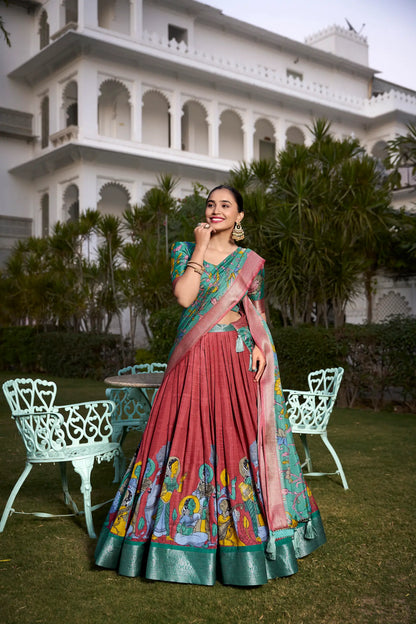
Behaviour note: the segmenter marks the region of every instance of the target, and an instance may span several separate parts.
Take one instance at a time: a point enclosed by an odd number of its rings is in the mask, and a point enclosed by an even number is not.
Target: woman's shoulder
[[[264,262],[264,259],[252,249],[245,247],[247,248],[240,248],[244,250],[246,256],[256,257]]]
[[[192,253],[194,249],[195,245],[195,242],[177,241],[172,244],[171,249],[171,254],[186,253]]]

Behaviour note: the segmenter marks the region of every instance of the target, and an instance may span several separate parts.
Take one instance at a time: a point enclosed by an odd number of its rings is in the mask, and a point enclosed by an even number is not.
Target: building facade
[[[180,197],[192,192],[193,181],[210,187],[223,181],[229,170],[241,161],[271,157],[289,141],[307,144],[311,139],[308,128],[313,118],[324,117],[332,123],[332,131],[338,138],[355,135],[370,154],[382,159],[387,140],[406,132],[406,123],[416,120],[416,93],[377,79],[377,72],[368,66],[368,45],[364,36],[337,26],[329,27],[300,43],[224,15],[221,11],[193,0],[12,0],[1,10],[13,44],[10,49],[3,40],[0,45],[0,144],[2,168],[0,174],[0,262],[4,261],[16,239],[47,234],[56,222],[75,219],[88,208],[97,208],[103,213],[121,214],[128,204],[136,204],[162,173],[171,173],[181,179],[175,193]],[[379,282],[374,304],[377,319],[382,321],[384,311],[416,311],[415,283],[394,283],[385,278]],[[412,180],[395,198],[396,206],[411,205],[416,199]],[[348,311],[349,320],[360,323],[365,317],[365,304],[358,299]]]

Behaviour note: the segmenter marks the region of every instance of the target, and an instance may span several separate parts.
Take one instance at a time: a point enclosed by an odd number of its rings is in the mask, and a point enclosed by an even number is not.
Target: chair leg
[[[313,471],[311,458],[309,448],[307,437],[307,435],[301,432],[300,436],[302,443],[305,455],[305,464],[309,473]]]
[[[67,462],[59,462],[60,467],[61,479],[62,487],[64,495],[64,501],[66,505],[72,507],[75,514],[79,514],[79,510],[75,502],[72,498],[69,492],[68,482],[67,477]]]
[[[113,431],[112,442],[119,442],[120,446],[120,450],[119,454],[115,455],[114,460],[114,465],[115,473],[113,483],[119,483],[124,473],[126,465],[126,459],[122,449],[122,444],[126,436],[127,432],[126,427],[116,428],[113,424]],[[119,433],[121,428],[121,434]]]
[[[94,456],[78,459],[73,459],[72,462],[74,469],[81,477],[81,485],[80,490],[83,495],[84,501],[84,510],[88,534],[89,534],[90,538],[97,538],[94,529],[92,517],[91,502],[91,473],[94,462]]]
[[[330,452],[335,462],[345,490],[349,489],[348,485],[343,469],[341,462],[335,450],[329,441],[326,431],[325,433],[320,434],[323,441],[326,446]]]
[[[10,513],[11,508],[16,497],[20,489],[27,477],[31,470],[33,465],[27,461],[24,469],[18,480],[13,488],[11,493],[8,499],[4,510],[2,516],[0,523],[0,533],[3,532],[5,526]]]

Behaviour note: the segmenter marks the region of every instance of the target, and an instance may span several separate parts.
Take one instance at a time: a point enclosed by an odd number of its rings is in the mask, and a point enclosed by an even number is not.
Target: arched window
[[[238,114],[231,110],[227,110],[222,113],[220,118],[219,139],[219,157],[221,158],[233,160],[243,160],[244,156],[244,140],[241,119]]]
[[[77,23],[78,21],[78,0],[65,0],[65,24],[72,23]]]
[[[41,198],[41,233],[42,237],[47,237],[49,234],[49,193],[44,193]]]
[[[49,97],[45,96],[42,100],[41,105],[41,147],[44,148],[48,146],[49,142]]]
[[[208,132],[207,115],[206,111],[201,104],[193,101],[188,101],[183,107],[183,113],[181,121],[181,142],[183,150],[189,151],[201,154],[208,154]]]
[[[147,144],[165,147],[170,147],[170,121],[169,102],[163,95],[155,91],[149,91],[143,96],[142,115],[142,142]]]
[[[121,217],[124,211],[129,207],[130,199],[128,191],[122,184],[109,182],[103,185],[100,191],[100,199],[98,203],[97,208],[101,214],[110,214]]]
[[[78,126],[78,106],[77,83],[74,81],[70,81],[66,86],[63,95],[63,106],[65,121],[65,128],[73,125]]]
[[[131,137],[131,114],[129,97],[130,95],[126,86],[117,80],[109,79],[102,83],[98,100],[98,122],[99,134],[115,138],[129,140]]]
[[[373,157],[377,159],[382,162],[388,155],[387,143],[385,141],[381,140],[377,142],[376,142],[371,151]]]
[[[382,296],[375,307],[374,322],[379,323],[385,321],[389,316],[396,315],[411,316],[411,308],[405,297],[394,291],[390,291]]]
[[[267,119],[258,119],[255,124],[254,143],[253,147],[254,159],[271,160],[275,159],[275,154],[276,148],[273,125]]]
[[[49,29],[48,17],[45,9],[41,14],[39,22],[39,28],[40,50],[49,45],[50,40]]]
[[[286,142],[289,143],[300,145],[304,145],[305,141],[305,137],[303,133],[300,129],[295,126],[290,126],[286,131]]]
[[[67,221],[76,222],[79,220],[79,191],[77,185],[71,183],[65,190],[63,200],[63,209],[64,217]]]

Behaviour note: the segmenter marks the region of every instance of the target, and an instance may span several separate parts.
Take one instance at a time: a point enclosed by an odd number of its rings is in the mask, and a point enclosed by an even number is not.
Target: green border
[[[96,552],[96,562],[98,566],[115,569],[123,576],[134,577],[140,576],[155,580],[206,585],[213,585],[217,579],[226,584],[242,586],[252,586],[261,585],[274,578],[289,576],[297,572],[298,568],[297,559],[308,555],[326,541],[325,534],[319,512],[315,512],[311,517],[313,530],[308,532],[313,538],[306,538],[306,523],[301,523],[294,530],[289,530],[294,536],[287,535],[288,531],[284,529],[276,540],[276,559],[269,559],[265,554],[265,543],[251,546],[207,548],[185,547],[174,544],[161,544],[151,541],[145,543],[123,538],[110,533],[105,528],[98,542]]]

